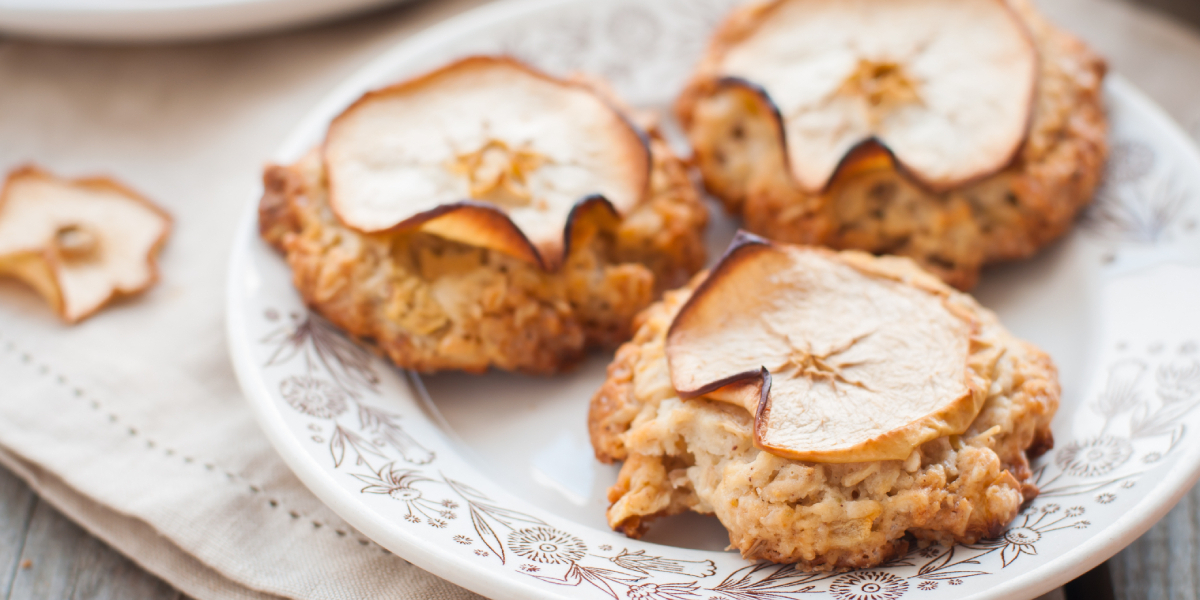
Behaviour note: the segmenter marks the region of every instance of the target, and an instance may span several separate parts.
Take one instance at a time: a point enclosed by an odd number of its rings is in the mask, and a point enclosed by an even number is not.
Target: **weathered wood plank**
[[[36,501],[36,496],[24,482],[4,469],[0,467],[0,598],[7,598],[20,562],[20,557],[30,520]]]
[[[1200,487],[1191,491],[1166,517],[1140,538],[1109,561],[1117,600],[1135,600],[1165,598],[1176,600],[1194,600],[1200,597],[1200,566],[1196,563],[1200,554]]]
[[[1115,600],[1114,591],[1108,563],[1103,563],[1090,571],[1070,582],[1058,590],[1061,594],[1058,600]]]
[[[1200,3],[1193,0],[1133,0],[1136,4],[1156,10],[1168,16],[1179,19],[1195,27],[1200,27]]]
[[[169,586],[146,572],[68,520],[45,502],[38,500],[32,512],[8,600],[179,600],[180,594]]]

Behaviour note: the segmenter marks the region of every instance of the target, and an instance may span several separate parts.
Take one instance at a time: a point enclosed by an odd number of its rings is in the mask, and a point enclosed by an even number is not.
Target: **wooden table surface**
[[[180,600],[186,597],[105,545],[41,500],[25,483],[0,466],[0,600]],[[1200,486],[1192,490],[1162,521],[1111,560],[1064,588],[1064,596],[1070,600],[1200,599]],[[1200,29],[1200,0],[1129,0],[1163,12]]]

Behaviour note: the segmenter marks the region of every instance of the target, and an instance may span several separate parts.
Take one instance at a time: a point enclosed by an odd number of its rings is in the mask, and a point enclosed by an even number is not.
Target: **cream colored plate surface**
[[[1061,369],[1065,399],[1054,425],[1057,448],[1036,463],[1043,494],[994,541],[912,553],[888,567],[838,574],[799,574],[783,566],[749,563],[724,550],[723,529],[712,519],[687,515],[662,522],[642,541],[629,540],[604,528],[605,487],[615,481],[615,469],[595,463],[586,435],[586,406],[611,355],[597,353],[574,373],[546,380],[503,374],[414,378],[360,351],[331,355],[328,344],[349,344],[304,311],[283,261],[255,236],[254,209],[249,205],[230,268],[228,335],[240,381],[268,436],[299,477],[334,510],[379,543],[431,572],[491,597],[666,600],[828,598],[847,600],[1030,598],[1058,586],[1117,552],[1162,516],[1200,475],[1200,298],[1200,154],[1161,111],[1117,76],[1106,88],[1117,150],[1107,186],[1077,230],[1033,260],[988,271],[976,294],[1013,332],[1049,350]],[[581,68],[608,78],[633,104],[664,107],[682,83],[728,0],[510,0],[454,19],[398,46],[340,86],[303,121],[273,159],[290,162],[321,138],[330,119],[365,92],[469,53],[503,51],[557,74]],[[711,236],[713,256],[728,242],[736,224],[717,216]]]

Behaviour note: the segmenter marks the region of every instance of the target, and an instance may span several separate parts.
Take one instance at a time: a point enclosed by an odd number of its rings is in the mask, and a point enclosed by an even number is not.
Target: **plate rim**
[[[409,0],[175,0],[159,3],[112,0],[106,3],[72,5],[69,0],[0,0],[0,32],[20,37],[110,43],[127,42],[139,43],[188,42],[233,37],[258,32],[274,31],[381,7],[388,4],[399,4]]]
[[[323,503],[367,536],[426,571],[475,592],[498,598],[568,598],[569,593],[557,594],[514,577],[498,576],[486,571],[472,571],[466,558],[419,543],[419,536],[406,534],[392,523],[374,518],[371,512],[333,480],[332,474],[314,461],[285,424],[254,364],[238,287],[250,259],[250,245],[257,240],[257,203],[262,190],[258,190],[246,207],[233,240],[234,247],[228,264],[226,298],[226,332],[235,374],[260,425],[278,453],[298,477]],[[1200,481],[1200,442],[1184,452],[1155,487],[1161,492],[1148,494],[1135,507],[1074,548],[1009,581],[996,581],[996,585],[968,597],[977,600],[995,600],[1026,596],[1031,598],[1058,588],[1116,554],[1159,521]],[[381,79],[399,63],[421,56],[447,34],[458,36],[489,27],[501,17],[508,19],[581,2],[577,0],[503,0],[454,15],[384,50],[338,83],[295,124],[270,159],[280,163],[297,159],[306,149],[305,144],[340,110],[366,91],[378,86]],[[1144,115],[1157,122],[1168,138],[1195,163],[1200,165],[1200,150],[1163,108],[1117,73],[1106,75],[1106,91],[1124,97]]]

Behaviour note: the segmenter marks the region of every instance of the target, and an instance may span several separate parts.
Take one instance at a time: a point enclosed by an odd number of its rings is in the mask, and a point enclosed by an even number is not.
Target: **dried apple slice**
[[[597,93],[581,84],[555,79],[509,59],[473,56],[418,78],[365,95],[331,123],[323,151],[329,182],[331,207],[346,226],[367,233],[414,227],[454,240],[494,249],[555,269],[562,261],[568,222],[577,203],[601,196],[619,216],[638,205],[649,184],[650,154],[643,135]]]
[[[726,48],[715,69],[731,85],[743,80],[761,87],[781,116],[790,169],[801,188],[815,193],[826,188],[850,150],[874,138],[893,153],[899,165],[919,182],[936,191],[947,190],[998,171],[1010,163],[1026,137],[1033,109],[1037,72],[1037,50],[1025,26],[1004,0],[776,0],[743,21],[727,26]]]
[[[764,450],[791,459],[836,463],[906,459],[920,443],[965,431],[982,407],[989,383],[971,365],[976,323],[969,313],[952,304],[949,289],[918,270],[902,281],[870,267],[870,257],[797,246],[776,245],[748,234],[742,234],[676,316],[667,335],[666,354],[672,383],[681,398],[704,397],[741,406],[755,416],[755,443]]]
[[[83,320],[115,297],[143,292],[157,280],[156,256],[170,230],[172,220],[165,212],[134,192],[111,180],[96,178],[67,181],[33,167],[24,167],[10,174],[0,195],[0,275],[10,275],[25,281],[49,301],[62,318],[71,323]]]

